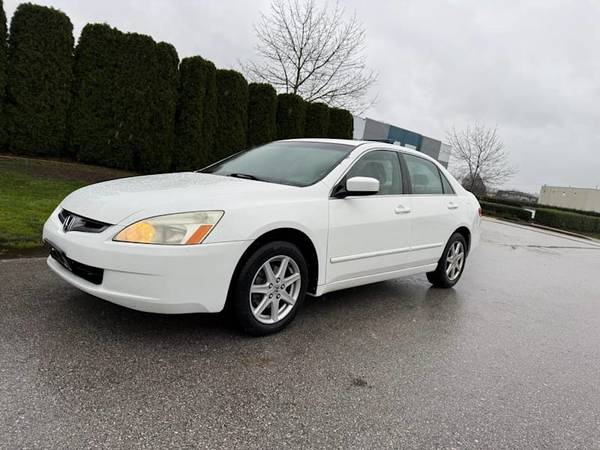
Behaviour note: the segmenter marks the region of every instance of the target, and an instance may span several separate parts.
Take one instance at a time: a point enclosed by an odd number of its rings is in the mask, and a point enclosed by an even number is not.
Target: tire
[[[230,294],[231,310],[241,329],[250,335],[259,336],[275,333],[283,329],[292,321],[305,298],[308,280],[308,271],[305,259],[298,247],[288,242],[282,241],[274,241],[261,246],[244,261],[232,285]],[[285,261],[285,277],[280,273]],[[268,267],[272,269],[268,274]]]
[[[467,255],[467,246],[464,237],[459,233],[454,233],[450,238],[444,249],[442,256],[438,262],[436,270],[431,272],[426,273],[427,278],[432,285],[439,288],[451,288],[458,282],[462,275],[465,266]],[[452,257],[456,261],[460,261],[458,266],[455,264],[451,270],[450,267],[453,263]],[[453,255],[463,255],[457,259]]]

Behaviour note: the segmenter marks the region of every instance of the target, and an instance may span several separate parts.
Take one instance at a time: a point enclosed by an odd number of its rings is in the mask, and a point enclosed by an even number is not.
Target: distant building
[[[523,192],[515,190],[498,190],[495,195],[496,198],[507,200],[515,201],[532,204],[536,204],[538,202],[538,198],[536,195]]]
[[[600,212],[600,189],[551,186],[544,185],[541,190],[538,202],[539,205],[553,206],[578,210],[587,211]]]
[[[438,160],[444,167],[448,167],[451,151],[451,147],[447,144],[435,139],[401,128],[382,122],[373,119],[354,116],[354,139],[375,140],[380,140],[398,144],[402,146],[420,151]]]

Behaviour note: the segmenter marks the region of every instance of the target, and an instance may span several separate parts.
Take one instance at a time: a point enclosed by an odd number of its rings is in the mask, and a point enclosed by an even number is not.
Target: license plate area
[[[47,239],[45,242],[49,248],[50,256],[68,271],[81,278],[93,284],[99,285],[102,284],[103,278],[103,269],[87,265],[76,261],[68,257],[65,252]]]
[[[60,264],[66,269],[71,272],[72,268],[70,263],[64,251],[60,249],[52,243],[46,240],[45,242],[49,248],[50,256]]]

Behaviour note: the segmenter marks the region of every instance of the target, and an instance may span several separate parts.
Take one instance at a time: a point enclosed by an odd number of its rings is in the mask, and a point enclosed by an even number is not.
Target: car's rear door
[[[441,255],[444,247],[452,232],[458,227],[459,219],[458,213],[460,205],[456,195],[436,164],[425,158],[406,153],[400,153],[406,169],[405,175],[408,179],[410,186],[412,210],[412,250],[410,254],[410,262],[412,266],[421,266],[437,262]]]
[[[361,156],[349,170],[340,183],[354,176],[363,176],[377,178],[381,184],[378,194],[362,196],[351,196],[344,198],[329,198],[329,229],[326,283],[332,283],[399,269],[406,267],[409,261],[407,255],[411,242],[411,197],[405,194],[405,185],[402,175],[398,152],[391,150],[372,150]]]

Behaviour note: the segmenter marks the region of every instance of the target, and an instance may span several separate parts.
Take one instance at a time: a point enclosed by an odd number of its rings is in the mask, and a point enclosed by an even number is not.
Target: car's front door
[[[458,227],[459,218],[457,213],[460,206],[456,195],[442,173],[434,163],[418,156],[407,154],[402,154],[402,158],[407,169],[411,192],[413,233],[412,237],[411,266],[421,266],[436,263],[439,259],[448,240],[453,231]]]
[[[411,197],[404,194],[403,181],[398,152],[387,150],[375,150],[367,153],[359,158],[342,179],[341,183],[352,177],[359,176],[377,178],[380,183],[380,189],[377,194],[361,196],[350,196],[343,198],[331,198],[329,202],[329,229],[326,283],[332,283],[397,270],[407,267],[409,261],[407,256],[411,243]]]

